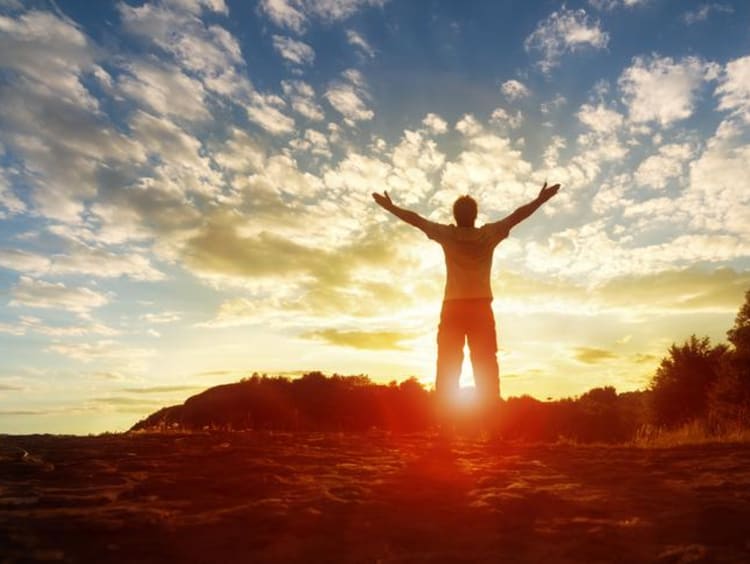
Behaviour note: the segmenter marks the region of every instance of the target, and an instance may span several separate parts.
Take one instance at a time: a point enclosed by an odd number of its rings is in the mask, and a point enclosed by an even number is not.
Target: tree
[[[710,392],[710,413],[713,424],[719,428],[729,428],[737,426],[746,426],[750,424],[750,290],[745,293],[745,301],[738,312],[734,325],[727,333],[728,339],[733,346],[732,350],[728,351],[722,364],[717,381]]]
[[[735,319],[734,325],[727,333],[728,340],[731,342],[735,349],[735,353],[745,361],[750,361],[750,289],[745,294],[745,302],[741,307]]]
[[[653,414],[657,424],[672,426],[706,416],[709,391],[717,380],[721,363],[727,352],[725,344],[712,347],[708,336],[700,339],[693,335],[680,346],[674,344],[669,348],[668,355],[661,362],[651,382],[651,389],[653,393]]]

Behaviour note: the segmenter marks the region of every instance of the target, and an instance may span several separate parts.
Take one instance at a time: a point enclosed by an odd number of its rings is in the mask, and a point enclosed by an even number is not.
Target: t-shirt
[[[429,222],[422,228],[427,236],[441,245],[444,252],[447,273],[444,300],[469,299],[492,299],[490,277],[494,248],[509,235],[509,226],[504,220],[479,227],[460,227]]]

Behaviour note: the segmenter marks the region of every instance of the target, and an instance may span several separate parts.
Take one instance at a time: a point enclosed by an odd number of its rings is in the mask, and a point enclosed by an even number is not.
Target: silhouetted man
[[[478,211],[476,201],[468,195],[459,197],[452,206],[456,225],[444,225],[427,220],[416,213],[396,206],[387,194],[373,193],[373,197],[378,204],[399,218],[423,231],[428,237],[441,245],[444,252],[447,275],[437,341],[438,345],[436,387],[438,402],[443,414],[452,412],[451,407],[458,395],[464,343],[468,342],[478,398],[488,409],[500,398],[495,322],[491,306],[492,296],[490,277],[494,248],[507,237],[513,227],[528,217],[559,190],[559,184],[548,187],[546,181],[537,198],[501,220],[478,228],[474,226]]]

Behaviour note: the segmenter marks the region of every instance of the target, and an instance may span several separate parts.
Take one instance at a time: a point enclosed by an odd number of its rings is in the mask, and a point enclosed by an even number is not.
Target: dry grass
[[[631,444],[636,447],[651,448],[667,448],[679,446],[719,443],[750,443],[750,429],[740,424],[731,425],[713,426],[704,420],[694,420],[676,428],[666,428],[653,425],[645,425],[641,426]]]

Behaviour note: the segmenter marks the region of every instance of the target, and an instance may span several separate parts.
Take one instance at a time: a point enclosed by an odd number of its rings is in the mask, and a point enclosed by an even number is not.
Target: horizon
[[[500,219],[535,197],[544,182],[561,183],[560,193],[510,234],[495,250],[492,280],[502,395],[560,399],[609,385],[621,393],[645,388],[669,346],[696,334],[723,343],[750,284],[750,196],[742,176],[750,155],[750,3],[737,1],[583,0],[559,4],[541,0],[514,7],[510,3],[374,0],[167,0],[88,3],[65,0],[0,0],[0,137],[0,433],[95,433],[124,430],[146,415],[204,389],[257,373],[367,374],[376,384],[415,377],[428,388],[434,381],[437,325],[445,276],[441,247],[378,209],[370,194],[387,190],[395,203],[447,224],[455,197],[469,193],[479,201],[478,225]],[[465,361],[461,384],[471,385],[470,365]]]

